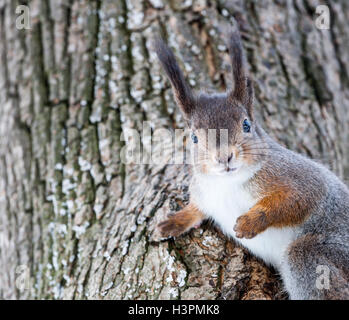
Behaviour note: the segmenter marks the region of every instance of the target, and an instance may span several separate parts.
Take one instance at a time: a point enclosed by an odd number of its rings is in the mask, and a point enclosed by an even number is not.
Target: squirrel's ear
[[[239,32],[235,31],[230,34],[229,41],[229,51],[233,72],[234,84],[234,88],[230,94],[230,99],[233,100],[235,99],[239,101],[245,106],[248,113],[252,119],[252,111],[254,95],[253,84],[251,80],[246,77],[245,66],[245,59],[242,46]]]
[[[246,82],[247,88],[247,92],[244,103],[245,106],[248,114],[251,120],[253,120],[253,110],[254,96],[254,92],[253,81],[249,78],[247,78]]]
[[[155,49],[158,57],[171,83],[174,93],[175,98],[178,105],[184,114],[187,119],[189,119],[195,106],[195,100],[193,96],[192,92],[185,80],[183,74],[176,61],[175,57],[173,53],[169,48],[162,40],[159,39],[155,41]]]

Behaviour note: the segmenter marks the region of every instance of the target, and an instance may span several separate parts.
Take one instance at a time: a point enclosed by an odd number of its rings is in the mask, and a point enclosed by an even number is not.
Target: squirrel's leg
[[[234,227],[234,231],[236,232],[236,237],[249,239],[264,231],[269,227],[281,227],[297,225],[303,222],[309,213],[311,208],[310,204],[306,202],[303,198],[292,191],[275,191],[262,199],[246,213],[238,218]]]
[[[286,289],[289,293],[291,299],[303,300],[314,299],[318,300],[321,299],[349,299],[349,270],[345,267],[349,258],[349,253],[345,246],[342,246],[333,241],[324,239],[320,236],[316,235],[305,235],[292,243],[288,249],[281,267],[281,273]]]
[[[158,224],[157,229],[159,230],[161,237],[176,237],[184,233],[194,227],[198,225],[204,220],[205,216],[192,202],[184,208],[178,212],[173,215],[169,216],[168,219]]]

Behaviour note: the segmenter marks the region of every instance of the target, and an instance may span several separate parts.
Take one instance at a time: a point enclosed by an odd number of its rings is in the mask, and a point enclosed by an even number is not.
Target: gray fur
[[[346,185],[336,176],[325,167],[305,157],[282,147],[265,135],[265,139],[270,147],[277,149],[270,152],[264,160],[264,168],[272,176],[286,184],[291,184],[307,202],[310,208],[309,216],[300,227],[300,232],[298,237],[288,249],[280,271],[286,289],[292,299],[349,299],[349,191]],[[322,283],[322,276],[326,276],[327,269],[329,273],[329,287],[326,286],[326,281]]]
[[[284,212],[289,213],[292,221],[296,221],[299,232],[296,240],[287,248],[284,261],[281,262],[280,272],[291,299],[349,299],[349,191],[347,187],[338,177],[323,166],[303,156],[289,150],[279,145],[269,137],[253,118],[252,112],[253,90],[251,82],[244,75],[242,48],[239,36],[233,34],[229,45],[232,61],[235,82],[235,89],[229,93],[209,95],[204,94],[194,97],[187,86],[170,50],[165,45],[158,45],[158,55],[170,79],[175,92],[177,102],[184,113],[193,131],[201,129],[229,129],[229,145],[241,145],[249,150],[249,162],[261,164],[261,169],[248,183],[250,188],[257,198],[264,190],[272,190],[276,188],[284,187],[292,191],[291,200],[277,211],[274,223],[282,222],[285,217]],[[251,132],[247,135],[241,133],[243,119],[249,119],[252,124]],[[329,270],[329,283],[320,281],[326,274]],[[219,130],[217,139],[219,143]]]

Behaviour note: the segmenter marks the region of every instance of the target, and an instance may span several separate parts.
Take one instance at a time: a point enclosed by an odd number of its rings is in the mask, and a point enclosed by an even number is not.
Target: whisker
[[[239,148],[254,147],[269,148],[273,148],[267,145],[255,144],[251,144],[243,143],[237,146]]]
[[[247,151],[260,150],[268,150],[279,151],[278,149],[274,148],[244,148],[243,151]]]
[[[243,156],[248,155],[257,156],[269,156],[267,154],[255,153],[244,153],[240,155]]]
[[[255,146],[241,146],[244,148],[259,149],[268,149],[272,150],[273,149],[277,149],[272,147],[267,147],[259,146],[261,147]]]
[[[240,142],[243,144],[263,145],[268,145],[265,141],[261,140],[250,140],[244,139]]]

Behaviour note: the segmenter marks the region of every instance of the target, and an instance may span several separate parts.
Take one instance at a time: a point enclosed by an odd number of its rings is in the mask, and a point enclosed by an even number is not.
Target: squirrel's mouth
[[[211,174],[212,173],[223,176],[231,174],[237,172],[239,168],[239,166],[234,167],[224,166],[225,167],[221,166],[220,167],[216,167],[212,168]]]
[[[217,174],[218,173],[222,175],[226,175],[225,174],[231,173],[237,170],[239,168],[234,167],[236,168],[226,167],[228,168],[223,168],[225,169],[221,168],[222,169],[218,170]]]

